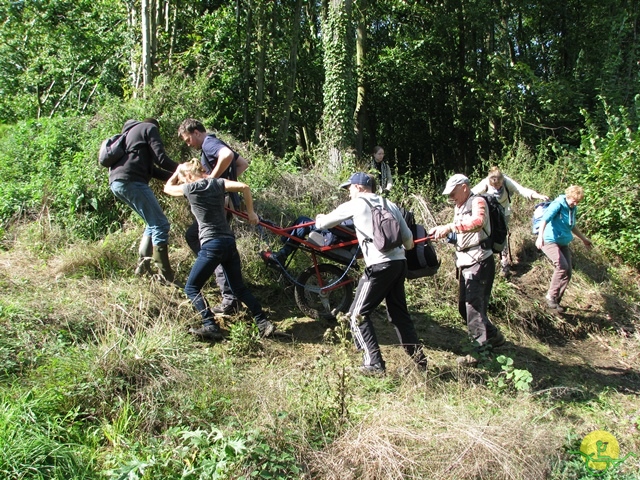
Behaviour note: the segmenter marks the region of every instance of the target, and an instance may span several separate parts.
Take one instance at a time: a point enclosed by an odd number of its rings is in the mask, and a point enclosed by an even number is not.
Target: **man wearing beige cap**
[[[472,195],[468,178],[461,174],[454,174],[447,182],[443,194],[449,196],[449,203],[455,205],[453,222],[432,228],[429,233],[437,239],[456,234],[456,265],[459,270],[459,295],[458,306],[460,314],[466,322],[471,339],[477,342],[477,351],[490,347],[495,348],[505,344],[505,339],[498,329],[492,324],[487,315],[487,308],[495,274],[495,262],[490,244],[486,243],[491,231],[487,202],[481,197]],[[458,364],[477,365],[477,358],[468,355],[458,359]]]

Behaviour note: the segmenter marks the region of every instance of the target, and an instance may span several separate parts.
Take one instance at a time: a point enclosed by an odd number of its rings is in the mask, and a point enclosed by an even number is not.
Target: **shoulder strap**
[[[354,228],[361,233],[364,237],[365,238],[365,242],[372,242],[373,240],[361,230],[356,227],[354,222]],[[372,204],[366,198],[362,197],[357,197],[361,199],[369,206],[370,210],[373,208]]]

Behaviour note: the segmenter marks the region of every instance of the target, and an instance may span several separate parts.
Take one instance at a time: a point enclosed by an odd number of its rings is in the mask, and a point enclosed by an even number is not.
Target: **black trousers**
[[[413,321],[408,311],[404,284],[407,272],[407,265],[405,260],[398,260],[370,266],[366,268],[358,284],[353,302],[349,312],[351,330],[356,344],[363,349],[363,365],[367,366],[379,363],[384,365],[379,345],[370,315],[376,307],[385,301],[388,319],[395,327],[400,343],[408,354],[417,362],[422,361],[424,357],[415,328]]]

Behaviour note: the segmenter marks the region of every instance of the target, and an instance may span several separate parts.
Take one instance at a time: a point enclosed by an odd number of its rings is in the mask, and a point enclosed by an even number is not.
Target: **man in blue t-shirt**
[[[208,178],[222,178],[235,181],[249,167],[246,159],[233,150],[224,142],[212,134],[207,132],[203,124],[197,120],[189,118],[181,123],[178,130],[178,135],[189,147],[202,150],[200,161]],[[237,313],[239,306],[238,300],[229,286],[223,269],[220,265],[215,271],[216,281],[221,290],[222,298],[221,304],[211,309],[215,313],[224,315]],[[198,226],[196,221],[185,231],[185,239],[196,256],[200,250],[200,241],[198,237]],[[235,194],[230,194],[230,199],[235,208],[239,208],[239,197]]]

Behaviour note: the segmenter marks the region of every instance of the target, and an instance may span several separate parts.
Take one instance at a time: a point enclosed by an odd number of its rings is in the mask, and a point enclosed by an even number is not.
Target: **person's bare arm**
[[[219,178],[230,166],[234,156],[234,152],[228,147],[224,147],[220,149],[217,162],[211,173],[208,176],[208,178]]]
[[[591,240],[584,235],[579,229],[577,226],[573,226],[572,233],[582,240],[583,243],[587,249],[591,249],[593,245]]]
[[[245,158],[238,154],[238,158],[236,160],[236,170],[238,178],[249,166],[248,162]]]
[[[229,192],[233,192],[242,193],[248,216],[248,220],[250,224],[254,225],[258,224],[259,220],[258,216],[255,212],[253,206],[253,202],[251,192],[249,186],[241,182],[224,179],[225,187],[225,191]]]

